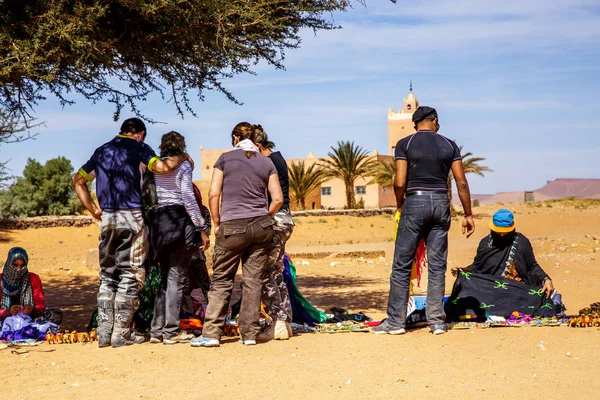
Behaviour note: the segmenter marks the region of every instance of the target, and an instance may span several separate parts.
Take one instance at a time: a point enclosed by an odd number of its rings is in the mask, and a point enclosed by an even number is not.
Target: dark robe
[[[493,233],[481,240],[474,262],[469,267],[472,272],[461,272],[455,281],[451,296],[444,306],[448,321],[458,321],[466,319],[484,320],[491,315],[507,317],[512,313],[516,311],[526,315],[537,316],[553,316],[553,302],[541,290],[544,279],[548,276],[542,269],[536,261],[531,244],[525,236],[517,232],[512,232],[504,236]]]
[[[523,234],[514,231],[504,236],[501,236],[493,232],[481,240],[473,264],[469,266],[472,272],[480,274],[496,276],[502,276],[505,269],[507,260],[516,235],[518,236],[515,255],[513,255],[514,265],[519,276],[522,281],[529,286],[538,287],[542,287],[544,279],[548,277],[536,260],[531,243]]]

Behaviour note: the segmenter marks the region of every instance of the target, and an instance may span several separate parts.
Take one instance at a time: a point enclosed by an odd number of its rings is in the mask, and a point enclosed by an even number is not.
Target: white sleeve
[[[177,176],[176,184],[182,195],[182,199],[187,212],[191,218],[194,225],[201,230],[205,230],[208,227],[205,220],[202,215],[194,195],[191,165],[186,160],[180,167]]]

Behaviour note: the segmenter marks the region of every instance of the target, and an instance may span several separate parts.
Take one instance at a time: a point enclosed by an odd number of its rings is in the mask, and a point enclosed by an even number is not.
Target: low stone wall
[[[351,216],[364,217],[382,215],[392,215],[396,212],[396,208],[382,208],[380,209],[357,209],[325,210],[316,210],[294,211],[291,212],[292,216],[296,217],[315,216],[337,216],[344,215]]]
[[[27,229],[31,228],[33,229],[53,227],[81,227],[93,224],[96,221],[90,216],[64,216],[60,217],[52,216],[45,216],[41,217],[37,217],[14,219],[8,219],[0,220],[0,228],[9,229]]]
[[[53,227],[82,227],[95,223],[94,219],[90,216],[64,216],[60,217],[52,216],[37,217],[0,220],[0,228],[9,229],[33,229]],[[314,216],[337,216],[344,215],[362,217],[381,215],[394,215],[396,208],[383,208],[381,209],[355,209],[347,210],[343,209],[339,210],[320,210],[292,211],[293,217]]]

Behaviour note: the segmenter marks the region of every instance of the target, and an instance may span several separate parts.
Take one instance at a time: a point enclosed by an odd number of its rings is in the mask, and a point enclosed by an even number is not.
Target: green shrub
[[[49,215],[68,215],[83,211],[83,207],[71,186],[73,168],[70,160],[60,156],[50,160],[43,165],[33,159],[28,159],[22,177],[18,177],[15,183],[6,190],[0,191],[0,216],[4,218],[9,217],[31,217]]]

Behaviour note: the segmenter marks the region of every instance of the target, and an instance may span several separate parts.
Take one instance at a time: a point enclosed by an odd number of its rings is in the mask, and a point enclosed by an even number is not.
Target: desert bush
[[[83,207],[77,198],[71,186],[71,181],[73,170],[70,160],[60,156],[50,160],[43,165],[34,159],[28,159],[22,177],[18,177],[14,183],[7,189],[0,192],[0,217],[4,218],[11,217],[31,217],[47,215],[68,215],[82,211]]]

